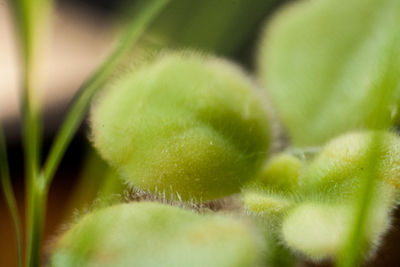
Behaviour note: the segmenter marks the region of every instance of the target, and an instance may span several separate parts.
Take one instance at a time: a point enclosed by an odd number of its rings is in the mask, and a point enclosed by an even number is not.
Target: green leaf
[[[60,236],[54,247],[49,263],[51,267],[94,266],[102,267],[111,266],[140,266],[167,267],[171,266],[212,267],[242,267],[255,266],[260,259],[260,253],[262,249],[256,237],[249,226],[245,221],[219,215],[206,214],[202,215],[175,207],[156,203],[142,202],[138,203],[122,204],[95,211],[85,216],[69,230]]]
[[[370,170],[368,158],[370,153],[374,153],[375,158],[373,164],[376,165],[377,171],[374,175],[374,179],[384,182],[397,190],[400,189],[400,138],[396,134],[386,131],[366,131],[362,132],[354,132],[345,134],[333,139],[325,145],[320,153],[310,163],[302,181],[302,189],[304,194],[311,195],[315,191],[323,191],[325,200],[332,197],[335,199],[343,199],[347,197],[353,197],[355,192],[359,190],[362,179]],[[381,140],[381,146],[376,146],[370,144],[377,135]]]
[[[91,123],[94,145],[105,159],[119,170],[125,180],[140,188],[155,194],[159,194],[169,199],[177,199],[199,201],[219,198],[239,191],[241,186],[255,176],[267,155],[270,139],[270,130],[267,112],[251,80],[238,68],[233,64],[210,56],[204,56],[192,53],[171,53],[160,58],[136,71],[127,73],[105,91],[95,103],[91,116]]]
[[[265,216],[271,216],[279,215],[287,210],[293,203],[289,198],[281,196],[278,194],[274,194],[270,192],[264,192],[261,190],[246,190],[242,195],[242,197],[246,210],[250,213],[254,215]]]
[[[288,212],[282,223],[282,238],[286,245],[290,248],[305,255],[309,258],[316,261],[331,259],[338,256],[342,249],[347,248],[348,237],[352,232],[354,223],[357,219],[354,215],[358,207],[350,203],[335,204],[331,203],[303,202]],[[356,255],[362,254],[368,257],[378,246],[382,237],[390,227],[391,218],[390,213],[393,204],[391,201],[387,201],[386,190],[382,190],[379,196],[375,196],[374,202],[369,211],[364,219],[365,221],[360,234],[363,238],[362,242],[358,248]]]
[[[300,159],[288,153],[281,153],[271,157],[266,163],[258,175],[254,182],[257,187],[257,185],[279,192],[294,192],[298,189],[300,181],[300,177],[303,170],[304,164]]]
[[[303,202],[293,209],[284,220],[282,228],[284,240],[292,248],[315,260],[337,257],[339,266],[353,266],[361,262],[363,256],[369,256],[379,244],[382,237],[390,225],[391,213],[396,205],[396,200],[399,188],[400,144],[400,138],[391,132],[381,131],[364,131],[351,133],[340,136],[330,141],[314,159],[310,162],[307,170],[302,178],[301,189],[301,198]],[[302,229],[301,234],[295,234],[296,230]]]
[[[264,33],[260,47],[259,73],[295,146],[319,145],[341,133],[349,130],[380,127],[391,123],[392,114],[396,112],[400,91],[400,2],[396,0],[330,0],[320,1],[313,0],[309,1],[299,1],[284,8],[268,25]]]

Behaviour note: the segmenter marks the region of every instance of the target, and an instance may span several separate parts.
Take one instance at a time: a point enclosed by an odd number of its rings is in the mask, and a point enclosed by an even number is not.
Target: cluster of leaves
[[[398,188],[397,183],[399,176],[398,172],[400,156],[400,139],[397,135],[383,131],[367,131],[346,134],[332,140],[319,153],[310,159],[299,157],[287,152],[273,156],[265,166],[262,172],[248,187],[244,192],[243,197],[244,202],[251,214],[256,215],[267,221],[272,221],[276,226],[272,231],[288,247],[303,254],[316,261],[324,259],[337,257],[342,250],[347,249],[346,245],[356,219],[357,206],[364,180],[374,180],[374,191],[369,200],[370,204],[360,234],[362,238],[359,249],[362,255],[369,257],[379,245],[383,234],[387,231],[390,225],[392,209],[397,205],[398,197]]]
[[[160,203],[137,202],[115,205],[94,211],[81,218],[58,238],[49,257],[49,266],[255,266],[266,264],[284,266],[293,264],[298,254],[312,260],[336,259],[339,266],[355,266],[374,252],[390,225],[391,213],[397,204],[400,181],[400,138],[389,128],[396,125],[400,82],[400,2],[396,0],[353,0],[299,1],[283,8],[272,21],[268,21],[257,52],[258,74],[265,92],[236,64],[201,52],[170,52],[178,44],[221,53],[231,53],[269,4],[253,1],[240,1],[226,10],[227,16],[221,19],[218,12],[229,6],[230,1],[222,1],[213,6],[211,1],[198,2],[199,12],[185,31],[177,26],[191,16],[190,12],[175,16],[168,12],[179,6],[183,9],[193,5],[192,1],[174,1],[156,21],[149,32],[160,38],[153,56],[108,84],[93,103],[90,119],[92,141],[98,152],[119,174],[109,179],[122,179],[130,186],[175,203],[191,203],[196,205],[238,193],[249,216],[208,213],[204,214]],[[37,171],[35,160],[30,159],[37,149],[27,129],[27,167],[33,190],[28,191],[33,223],[30,246],[39,250],[40,223],[48,187],[64,151],[93,97],[147,26],[169,1],[148,1],[127,29],[121,44],[84,86],[63,126],[42,172]],[[272,125],[278,119],[286,131],[290,141],[285,150],[268,158],[276,137]],[[27,260],[30,266],[37,264],[38,253],[33,250]],[[232,28],[232,20],[246,18],[246,23],[239,28]],[[27,109],[27,125],[36,118],[36,113]],[[242,7],[248,12],[255,11],[253,18],[243,15]],[[239,34],[230,42],[224,40],[234,33]],[[276,118],[270,114],[270,104],[276,112]],[[202,23],[219,26],[206,28]],[[149,41],[143,38],[142,45]]]

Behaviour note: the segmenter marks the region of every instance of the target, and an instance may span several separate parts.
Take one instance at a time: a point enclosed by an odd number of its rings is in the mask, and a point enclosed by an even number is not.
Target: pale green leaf
[[[318,1],[314,0],[297,2],[283,9],[268,26],[264,34],[260,48],[259,73],[294,144],[300,146],[319,145],[340,133],[350,130],[366,128],[378,128],[389,123],[396,108],[400,90],[400,0],[332,0]]]

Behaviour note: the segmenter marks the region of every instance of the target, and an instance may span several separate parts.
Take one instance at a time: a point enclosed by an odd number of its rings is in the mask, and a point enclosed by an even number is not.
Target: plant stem
[[[104,84],[108,77],[118,64],[121,58],[125,55],[155,17],[161,11],[168,1],[166,0],[154,0],[142,2],[146,4],[133,19],[122,38],[120,44],[87,82],[82,87],[76,96],[67,116],[54,142],[44,167],[43,171],[39,176],[36,167],[36,159],[34,143],[32,139],[39,135],[35,132],[30,132],[38,125],[29,109],[30,105],[28,97],[27,100],[27,108],[25,125],[31,126],[26,129],[27,156],[29,157],[28,166],[28,184],[27,188],[28,222],[28,266],[38,266],[40,262],[40,253],[42,232],[43,232],[47,195],[51,182],[63,156],[73,136],[77,130],[83,119],[89,106],[91,100],[99,88]]]
[[[22,244],[21,223],[18,212],[18,208],[17,206],[14,192],[12,188],[8,166],[7,152],[6,148],[6,144],[3,133],[3,130],[0,124],[0,173],[2,189],[4,194],[5,200],[10,213],[14,229],[16,239],[17,259],[17,266],[22,267]]]
[[[93,75],[82,87],[76,96],[67,116],[55,140],[45,164],[43,171],[39,174],[40,150],[40,112],[34,94],[34,77],[35,35],[36,15],[40,14],[37,9],[37,3],[29,0],[12,1],[20,37],[23,62],[23,74],[22,107],[24,135],[24,148],[26,172],[26,199],[27,221],[27,250],[26,265],[30,267],[39,266],[40,262],[41,241],[43,229],[48,189],[67,147],[82,121],[88,109],[90,102],[97,90],[103,86],[109,76],[119,63],[121,59],[138,39],[152,21],[161,11],[170,0],[152,0],[139,2],[144,5],[139,9],[137,14],[133,16],[122,37],[120,43],[103,64],[97,69]]]
[[[28,234],[29,232],[28,240],[29,244],[28,248],[29,250],[27,262],[27,266],[33,267],[39,266],[40,264],[41,247],[43,230],[44,228],[44,222],[46,206],[47,194],[47,189],[46,191],[42,183],[37,181],[43,181],[43,179],[37,179],[35,183],[32,185],[30,194],[29,205],[28,209],[30,211],[29,215]]]
[[[86,82],[83,85],[78,93],[75,97],[71,107],[52,146],[44,167],[43,176],[45,180],[45,187],[49,186],[64,154],[66,149],[75,133],[82,122],[89,107],[91,101],[96,92],[104,85],[108,78],[120,61],[129,51],[133,45],[139,38],[156,16],[162,11],[170,0],[148,0],[139,2],[143,5],[138,9],[136,14],[132,16],[132,20],[128,25],[121,38],[119,44],[111,54]]]
[[[41,138],[41,120],[39,104],[35,95],[36,91],[35,85],[38,37],[38,33],[42,25],[43,20],[46,16],[46,8],[50,6],[50,1],[46,0],[39,0],[35,1],[27,0],[16,0],[11,2],[13,8],[18,34],[20,39],[22,67],[22,100],[21,106],[23,121],[23,136],[25,167],[26,190],[25,195],[25,203],[27,220],[26,224],[27,230],[26,255],[26,266],[38,266],[39,262],[40,238],[36,239],[42,232],[36,232],[35,222],[36,223],[35,199],[40,162]]]
[[[33,72],[30,66],[29,60],[26,65],[25,73],[22,108],[23,106],[23,118],[25,166],[26,184],[26,202],[27,224],[27,246],[26,250],[27,256],[27,266],[38,266],[39,262],[39,255],[37,249],[41,246],[40,241],[36,237],[42,234],[36,232],[35,221],[35,197],[38,180],[39,166],[40,142],[40,120],[39,109],[36,105],[35,97],[33,97],[32,80],[31,76]]]

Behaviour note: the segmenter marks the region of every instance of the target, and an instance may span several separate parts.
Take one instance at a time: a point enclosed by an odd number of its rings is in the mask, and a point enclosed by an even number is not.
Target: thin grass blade
[[[22,245],[21,222],[19,216],[18,208],[16,202],[15,195],[11,185],[8,163],[5,138],[4,139],[3,130],[0,125],[0,173],[1,185],[5,200],[10,213],[14,229],[16,239],[17,257],[17,266],[22,267]]]
[[[140,6],[136,10],[135,14],[132,15],[132,21],[127,25],[126,29],[123,33],[119,44],[106,60],[83,85],[73,101],[70,109],[52,146],[44,167],[44,176],[46,187],[49,185],[72,138],[83,120],[88,109],[91,101],[96,92],[104,85],[108,78],[120,61],[123,56],[127,54],[133,45],[154,19],[163,9],[170,0],[152,0],[150,1],[143,1],[139,2]]]

